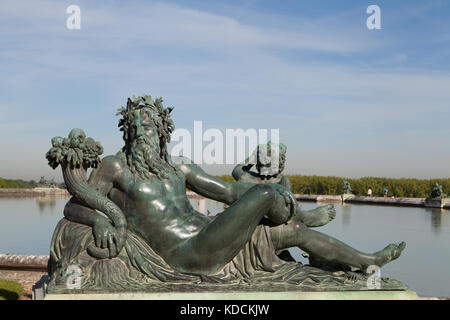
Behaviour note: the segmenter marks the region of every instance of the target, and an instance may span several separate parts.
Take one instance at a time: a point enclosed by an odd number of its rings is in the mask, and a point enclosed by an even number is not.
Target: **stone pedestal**
[[[377,290],[371,291],[362,291],[306,292],[299,291],[279,292],[196,292],[192,293],[188,292],[154,292],[152,293],[146,292],[100,293],[84,294],[49,294],[45,296],[45,300],[417,300],[419,298],[415,292],[408,290],[391,291]]]
[[[450,198],[440,198],[442,199],[437,198],[433,199],[434,198],[428,198],[426,199],[425,200],[425,207],[437,208],[441,208],[448,207],[450,204]]]
[[[344,202],[348,199],[356,196],[353,194],[342,194],[341,196],[342,202]]]

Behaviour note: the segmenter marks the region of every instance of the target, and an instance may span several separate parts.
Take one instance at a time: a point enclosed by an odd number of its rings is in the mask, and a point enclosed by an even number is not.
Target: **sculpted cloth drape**
[[[52,239],[48,273],[52,276],[49,291],[56,293],[69,292],[75,288],[80,291],[91,291],[108,289],[114,291],[146,291],[150,290],[167,291],[181,290],[192,291],[217,290],[218,286],[225,291],[235,289],[252,291],[259,290],[271,291],[282,290],[304,290],[308,291],[345,290],[363,290],[366,280],[349,281],[342,272],[332,273],[308,266],[304,266],[300,263],[283,261],[276,255],[270,234],[270,227],[262,224],[257,227],[251,238],[239,253],[217,273],[205,276],[180,273],[170,267],[143,239],[128,230],[126,245],[117,258],[109,259],[97,259],[90,256],[86,251],[87,247],[94,242],[91,227],[72,222],[64,218],[58,223]],[[68,285],[75,275],[70,273],[74,265],[81,273],[78,287]],[[383,280],[382,285],[383,289],[392,288],[399,289],[404,286],[397,281],[389,280]]]

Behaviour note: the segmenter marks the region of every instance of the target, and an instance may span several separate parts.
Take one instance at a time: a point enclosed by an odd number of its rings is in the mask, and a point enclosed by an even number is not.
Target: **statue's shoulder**
[[[101,162],[104,169],[115,171],[116,170],[121,170],[126,167],[126,158],[122,151],[118,153],[114,155],[109,155],[104,157]]]
[[[202,172],[202,169],[190,159],[186,157],[182,156],[173,156],[171,157],[171,161],[185,176],[185,177],[189,176],[196,175],[201,172]]]

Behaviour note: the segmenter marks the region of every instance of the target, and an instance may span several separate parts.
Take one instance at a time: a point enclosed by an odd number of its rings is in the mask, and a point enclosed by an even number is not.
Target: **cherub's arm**
[[[238,181],[245,175],[250,175],[250,170],[256,163],[256,155],[254,151],[249,157],[235,167],[232,172],[232,175],[236,181]]]
[[[246,164],[240,163],[242,164],[238,164],[234,169],[233,168],[232,175],[236,181],[239,181],[244,175],[248,175],[250,170],[254,165],[255,164]]]

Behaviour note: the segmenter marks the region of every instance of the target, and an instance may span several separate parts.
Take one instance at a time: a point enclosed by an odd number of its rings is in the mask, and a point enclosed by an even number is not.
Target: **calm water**
[[[335,205],[337,213],[336,219],[326,226],[316,229],[341,240],[359,250],[369,252],[378,251],[390,242],[406,241],[407,247],[400,258],[382,268],[382,276],[393,278],[404,282],[421,296],[450,296],[450,211],[435,209],[358,205]],[[51,236],[57,223],[62,217],[62,210],[68,198],[54,196],[38,198],[0,198],[0,253],[35,254],[48,254]],[[193,207],[201,212],[214,214],[223,210],[222,204],[209,200],[190,199]],[[291,249],[294,257],[302,262],[306,262],[299,249]],[[314,203],[301,203],[304,209],[311,209],[319,206]]]

